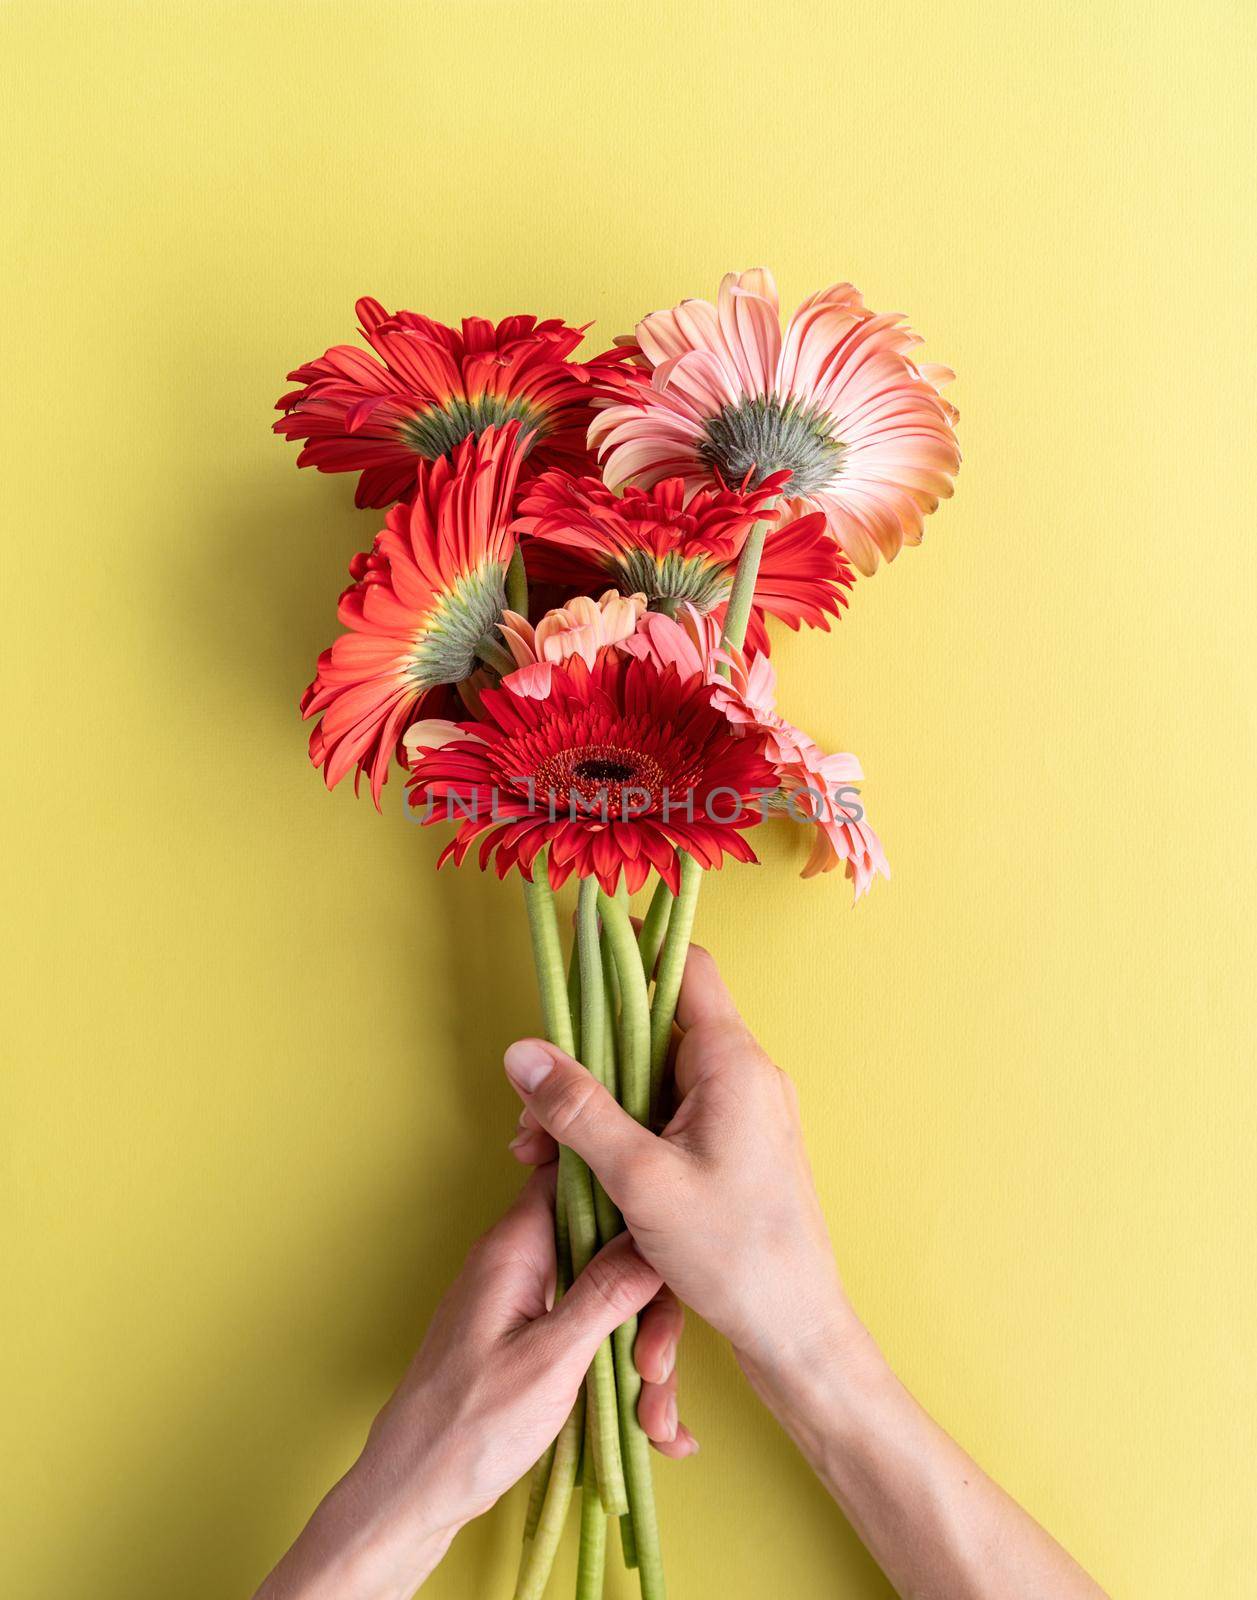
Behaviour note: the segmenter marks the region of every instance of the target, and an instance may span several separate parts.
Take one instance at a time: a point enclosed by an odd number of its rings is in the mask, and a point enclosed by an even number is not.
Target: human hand
[[[674,1061],[677,1110],[658,1137],[632,1120],[583,1068],[547,1043],[527,1039],[509,1047],[504,1065],[526,1106],[513,1150],[522,1161],[550,1161],[557,1139],[587,1160],[622,1213],[639,1251],[684,1301],[730,1339],[744,1369],[905,1600],[945,1594],[959,1600],[1050,1594],[1064,1600],[1106,1600],[1095,1582],[942,1431],[900,1384],[852,1309],[841,1286],[805,1152],[793,1085],[768,1059],[744,1025],[708,953],[691,946],[677,1014],[680,1035]],[[653,1354],[638,1336],[637,1365],[645,1377],[653,1375]]]
[[[650,1300],[661,1282],[624,1234],[603,1248],[556,1304],[553,1200],[556,1169],[548,1163],[533,1174],[516,1203],[472,1248],[464,1267],[439,1305],[421,1347],[396,1392],[375,1419],[359,1461],[322,1502],[296,1544],[259,1590],[257,1600],[408,1600],[440,1559],[454,1534],[525,1474],[561,1429],[600,1342]]]
[[[708,952],[691,946],[679,999],[674,1074],[678,1109],[658,1137],[636,1124],[583,1067],[543,1040],[521,1040],[506,1051],[506,1071],[526,1107],[513,1151],[523,1161],[550,1160],[558,1140],[587,1160],[620,1210],[640,1252],[683,1301],[729,1338],[745,1368],[757,1377],[768,1364],[805,1361],[820,1346],[831,1360],[836,1340],[857,1343],[866,1337],[842,1289],[804,1147],[794,1087],[760,1048],[740,1016]],[[646,1378],[656,1377],[653,1347],[639,1339],[639,1368]]]

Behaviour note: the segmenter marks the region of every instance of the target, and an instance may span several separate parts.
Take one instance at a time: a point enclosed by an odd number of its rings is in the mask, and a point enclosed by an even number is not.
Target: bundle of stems
[[[525,897],[545,1030],[550,1042],[581,1061],[639,1123],[657,1126],[664,1073],[702,873],[694,859],[683,855],[677,895],[660,878],[639,931],[634,931],[625,890],[608,896],[593,877],[581,879],[570,964],[565,964],[555,899],[544,854],[535,861]],[[576,1403],[557,1438],[533,1468],[515,1600],[542,1600],[577,1486],[581,1497],[577,1600],[602,1600],[609,1518],[617,1518],[625,1566],[637,1569],[642,1600],[664,1600],[665,1588],[648,1439],[636,1417],[641,1381],[633,1362],[637,1317],[621,1325],[599,1350]],[[561,1147],[556,1212],[558,1293],[624,1225],[623,1218],[583,1159]],[[768,523],[760,523],[748,534],[725,613],[724,642],[739,649],[743,642]]]
[[[618,1518],[625,1563],[638,1569],[643,1600],[661,1600],[665,1592],[651,1474],[649,1442],[636,1417],[641,1383],[632,1360],[637,1323],[633,1317],[599,1348],[576,1408],[533,1472],[516,1600],[539,1600],[545,1589],[574,1492],[582,1491],[578,1600],[602,1595],[608,1517]],[[626,896],[608,897],[591,877],[580,882],[570,973],[564,960],[554,895],[541,862],[525,892],[546,1033],[553,1043],[578,1058],[640,1123],[652,1122],[652,1006],[649,980],[674,900],[660,881],[639,937],[631,924]],[[560,1150],[557,1225],[559,1290],[586,1266],[596,1250],[624,1229],[622,1217],[584,1161],[566,1148]]]

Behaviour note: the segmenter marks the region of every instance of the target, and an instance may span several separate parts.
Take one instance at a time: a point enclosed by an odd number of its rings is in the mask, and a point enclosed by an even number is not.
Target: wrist
[[[366,1453],[324,1499],[288,1559],[296,1569],[285,1575],[285,1585],[276,1592],[288,1600],[408,1600],[438,1565],[463,1522],[449,1515],[434,1495],[426,1494],[424,1485],[388,1472]]]
[[[820,1438],[828,1440],[855,1423],[866,1398],[892,1377],[888,1364],[865,1326],[840,1291],[813,1317],[796,1319],[788,1331],[769,1342],[734,1349],[741,1368],[759,1397],[809,1458],[815,1460]]]

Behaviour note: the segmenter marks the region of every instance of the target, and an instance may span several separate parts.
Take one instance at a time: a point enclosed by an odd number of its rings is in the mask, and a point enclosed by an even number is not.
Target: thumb
[[[586,1069],[555,1046],[537,1039],[524,1039],[509,1046],[503,1059],[507,1076],[536,1120],[559,1142],[583,1158],[599,1178],[610,1197],[623,1207],[635,1168],[639,1176],[654,1161],[661,1146],[655,1136],[636,1122]]]
[[[540,1325],[564,1352],[578,1357],[582,1371],[589,1365],[602,1341],[652,1300],[663,1280],[639,1255],[628,1233],[621,1233],[595,1255]]]

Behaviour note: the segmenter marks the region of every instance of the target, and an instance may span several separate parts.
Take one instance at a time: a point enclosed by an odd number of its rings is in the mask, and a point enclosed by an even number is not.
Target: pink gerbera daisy
[[[499,630],[514,667],[503,680],[516,693],[542,699],[548,697],[554,666],[578,654],[592,669],[602,649],[630,638],[647,606],[644,595],[623,596],[616,590],[607,590],[597,601],[581,595],[546,613],[535,627],[525,617],[511,610],[504,611]]]
[[[863,778],[858,758],[848,753],[826,754],[811,737],[782,717],[776,708],[776,672],[764,654],[751,659],[721,643],[717,623],[686,606],[676,619],[654,614],[643,616],[634,634],[620,645],[621,651],[712,685],[712,703],[734,725],[763,743],[764,753],[775,770],[778,798],[776,808],[815,827],[814,846],[801,876],[808,877],[842,867],[859,900],[879,874],[889,879],[890,871],[881,842],[864,818],[855,785]]]
[[[362,298],[356,305],[363,335],[374,353],[341,344],[288,375],[302,386],[282,397],[276,407],[286,413],[273,427],[286,438],[304,441],[297,463],[325,472],[360,471],[355,498],[358,506],[385,507],[411,494],[420,462],[435,462],[489,427],[517,420],[521,447],[533,472],[555,465],[579,472],[590,465],[585,433],[591,418],[588,368],[568,360],[583,333],[559,320],[512,315],[496,325],[482,318],[464,318],[459,330],[406,310],[389,315],[375,299]]]
[[[874,314],[849,283],[828,288],[804,300],[782,333],[775,282],[766,268],[723,277],[716,306],[696,299],[648,316],[636,327],[636,366],[609,367],[600,375],[601,407],[589,432],[609,483],[650,485],[679,474],[691,494],[717,479],[727,485],[756,484],[785,471],[781,491],[796,512],[816,511],[859,570],[867,574],[922,537],[924,517],[951,493],[960,458],[954,432],[955,410],[938,391],[954,375],[944,367],[915,363],[909,354],[921,341],[898,314]]]

